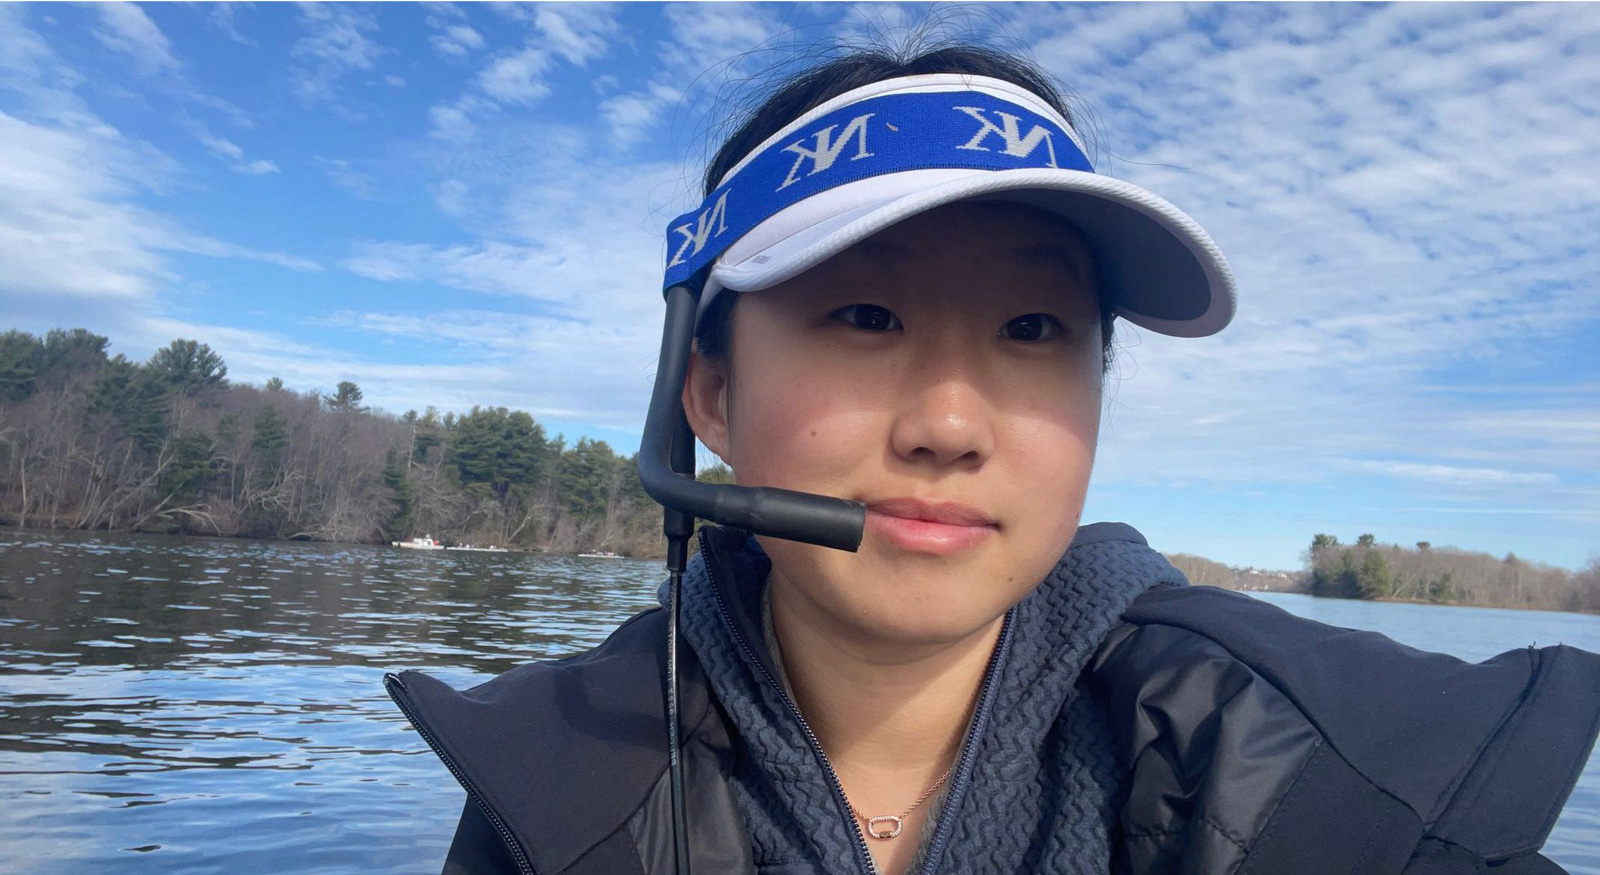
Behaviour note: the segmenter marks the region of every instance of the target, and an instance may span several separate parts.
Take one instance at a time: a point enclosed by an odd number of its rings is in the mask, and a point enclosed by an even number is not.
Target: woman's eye
[[[1023,342],[1038,342],[1055,338],[1065,330],[1060,321],[1053,316],[1041,313],[1036,313],[1019,317],[1006,323],[999,332],[1002,337]]]
[[[899,319],[891,312],[883,307],[867,304],[857,304],[844,307],[834,312],[833,317],[866,331],[883,332],[901,328]]]

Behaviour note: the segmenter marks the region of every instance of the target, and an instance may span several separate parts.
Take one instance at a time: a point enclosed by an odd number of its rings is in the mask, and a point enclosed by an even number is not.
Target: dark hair
[[[780,84],[722,144],[704,172],[703,193],[709,196],[729,170],[772,135],[804,113],[846,92],[886,79],[922,74],[949,73],[989,77],[1017,84],[1040,97],[1072,124],[1072,113],[1054,77],[1035,64],[1011,54],[976,45],[951,44],[903,57],[884,49],[860,50],[800,73]],[[697,347],[703,356],[719,361],[727,355],[736,294],[719,294],[703,317],[696,335]],[[1100,305],[1104,368],[1109,369],[1112,356],[1112,311],[1102,292]]]

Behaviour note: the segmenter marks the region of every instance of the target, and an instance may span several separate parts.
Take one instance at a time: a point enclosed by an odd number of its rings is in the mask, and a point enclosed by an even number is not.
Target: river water
[[[597,643],[623,618],[653,603],[659,563],[524,555],[412,551],[354,546],[0,530],[0,873],[437,873],[465,796],[383,693],[384,671],[422,667],[459,688],[528,661],[564,655]],[[1290,595],[1264,595],[1288,610],[1338,625],[1375,629],[1410,644],[1478,661],[1506,649],[1563,642],[1600,652],[1600,616],[1330,601]],[[1545,850],[1573,873],[1600,875],[1600,758],[1592,758]]]

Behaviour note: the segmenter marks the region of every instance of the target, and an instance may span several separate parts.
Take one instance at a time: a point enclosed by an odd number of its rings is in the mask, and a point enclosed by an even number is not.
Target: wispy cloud
[[[172,251],[182,252],[218,258],[227,258],[261,262],[303,273],[317,273],[323,270],[322,265],[314,260],[288,254],[230,243],[203,235],[180,231],[174,232],[160,243],[161,248]]]
[[[1472,488],[1505,486],[1509,485],[1526,486],[1555,485],[1560,479],[1552,473],[1469,467],[1394,461],[1348,460],[1344,463],[1358,469],[1400,478],[1419,480],[1450,486]]]
[[[530,11],[532,31],[521,48],[495,56],[479,74],[478,84],[489,97],[501,103],[527,105],[537,102],[551,92],[546,77],[558,58],[579,67],[604,54],[618,27],[613,10],[606,4],[553,4],[538,4]]]
[[[202,133],[200,139],[203,145],[212,152],[221,156],[237,160],[243,158],[243,149],[231,141],[213,136],[207,133]]]
[[[547,78],[561,61],[579,68],[604,54],[619,30],[614,11],[608,4],[575,4],[551,3],[532,7],[496,6],[501,13],[530,27],[520,46],[492,54],[474,78],[475,88],[461,94],[456,100],[437,103],[428,110],[432,137],[461,144],[475,138],[479,121],[504,109],[523,111],[545,99],[553,90]],[[478,34],[460,20],[463,14],[457,8],[449,7],[428,19],[436,30],[434,48],[447,54],[465,55],[468,46],[450,35]]]
[[[544,80],[545,73],[550,69],[552,62],[550,54],[541,48],[526,47],[494,58],[479,76],[478,83],[487,95],[499,102],[525,105],[533,103],[547,95],[550,89]]]
[[[232,244],[187,229],[170,218],[138,205],[136,197],[175,171],[172,164],[163,157],[103,126],[82,130],[42,127],[0,113],[0,276],[6,277],[0,287],[9,294],[54,295],[94,298],[144,298],[177,277],[161,252],[179,252],[265,262],[300,271],[317,271],[321,267],[310,260]]]
[[[143,301],[179,278],[167,255],[184,253],[269,263],[299,271],[321,270],[312,260],[215,239],[141,203],[142,198],[169,190],[182,166],[145,141],[130,137],[89,111],[72,89],[82,80],[61,74],[58,61],[39,37],[6,10],[0,10],[0,44],[27,47],[27,66],[6,84],[11,92],[30,96],[33,107],[51,110],[32,120],[0,112],[0,300],[87,299]],[[233,162],[241,161],[244,152],[232,142],[199,130],[208,149]]]
[[[10,292],[118,297],[137,296],[151,292],[157,280],[171,276],[156,250],[165,222],[133,203],[130,196],[157,177],[130,159],[131,146],[108,129],[72,130],[37,125],[0,113],[0,274]]]
[[[398,409],[436,404],[460,410],[475,404],[498,404],[528,409],[541,419],[580,420],[600,427],[631,432],[637,429],[636,417],[627,407],[647,401],[654,364],[654,351],[640,349],[630,328],[493,310],[443,311],[422,317],[401,314],[346,312],[330,315],[328,324],[435,348],[447,347],[457,354],[468,356],[471,364],[460,366],[461,382],[443,386],[431,378],[427,394],[395,381],[393,376],[376,367],[364,369],[370,379],[384,381],[379,396]],[[599,392],[620,395],[626,402],[597,411],[593,400]],[[517,375],[557,373],[564,374],[561,380],[542,380],[533,385]],[[589,365],[581,371],[569,371],[569,362],[582,357]]]
[[[101,23],[92,31],[102,45],[131,58],[142,73],[149,74],[177,70],[181,65],[173,54],[169,40],[139,6],[129,2],[106,2],[95,6]]]
[[[484,44],[482,36],[474,28],[464,24],[452,24],[443,26],[441,31],[430,36],[429,43],[439,54],[450,57],[463,57],[475,50],[482,48]]]
[[[265,159],[247,159],[243,148],[231,140],[213,135],[203,124],[190,120],[184,125],[208,151],[217,156],[227,160],[233,170],[246,175],[263,175],[281,172],[275,162]]]
[[[478,127],[474,117],[489,116],[499,111],[499,105],[473,94],[465,94],[454,102],[437,104],[429,109],[430,135],[437,139],[458,144],[470,142],[476,138]]]
[[[770,5],[732,4],[671,4],[662,9],[667,32],[651,46],[658,69],[647,81],[608,97],[598,105],[614,147],[625,151],[656,133],[673,110],[695,120],[727,119],[740,91],[749,91],[759,82],[770,78],[771,70],[796,62],[791,46],[779,46],[784,27],[778,12]],[[603,77],[595,83],[602,93],[617,90],[619,84],[614,77]]]
[[[599,106],[600,113],[609,127],[613,144],[620,146],[629,146],[645,138],[656,128],[665,110],[679,102],[683,93],[672,86],[658,82],[650,82],[646,90],[613,96],[601,102]]]
[[[8,74],[7,85],[14,89],[21,81],[37,81],[43,73],[43,63],[51,56],[51,52],[42,38],[24,24],[25,8],[19,5],[0,4],[0,69]]]
[[[540,3],[535,8],[532,21],[547,48],[573,65],[581,67],[605,54],[619,30],[615,9],[608,3]]]
[[[256,41],[246,37],[237,28],[237,11],[243,4],[231,2],[219,2],[212,4],[206,18],[206,27],[224,35],[229,39],[242,45],[251,46],[260,45]]]
[[[683,3],[665,7],[664,17],[669,29],[669,39],[661,42],[658,47],[665,58],[695,72],[720,64],[737,64],[746,53],[766,47],[770,48],[769,41],[783,29],[776,11],[771,5],[733,4],[726,5]]]
[[[272,161],[264,159],[258,159],[235,165],[233,169],[238,172],[250,175],[262,175],[280,173],[279,167]]]
[[[304,391],[332,392],[339,380],[352,380],[362,386],[367,403],[397,411],[444,402],[446,409],[465,409],[481,401],[481,387],[507,383],[515,375],[508,367],[491,364],[423,364],[382,362],[362,357],[336,347],[300,341],[281,332],[162,317],[150,317],[131,324],[129,342],[147,348],[157,348],[178,337],[203,339],[228,362],[230,379],[259,384],[274,376],[283,379],[287,385]],[[418,398],[417,385],[439,388],[439,402],[430,397]]]
[[[337,90],[338,82],[350,72],[371,70],[387,50],[367,35],[380,29],[377,18],[369,11],[353,7],[322,3],[311,3],[300,6],[300,22],[305,34],[292,46],[291,55],[303,63],[294,77],[295,90],[304,100],[328,102],[342,106]]]
[[[376,184],[371,174],[356,168],[349,160],[318,157],[316,161],[331,182],[358,198],[365,200],[372,199],[376,193]]]

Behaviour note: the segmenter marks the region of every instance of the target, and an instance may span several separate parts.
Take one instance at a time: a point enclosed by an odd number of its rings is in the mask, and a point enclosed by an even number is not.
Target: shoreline
[[[573,552],[548,551],[536,548],[507,547],[502,550],[451,550],[445,547],[437,551],[414,550],[393,546],[392,542],[345,541],[307,537],[302,538],[258,537],[197,532],[184,533],[119,529],[83,529],[71,527],[18,526],[8,522],[0,524],[0,536],[7,532],[70,535],[85,537],[110,535],[122,537],[181,538],[257,543],[302,544],[317,544],[370,547],[410,553],[437,552],[547,556],[576,558],[591,549],[577,550]],[[621,555],[617,558],[636,561],[654,561],[665,558],[661,557]]]
[[[1600,616],[1600,611],[1592,611],[1520,605],[1469,604],[1457,601],[1447,602],[1438,602],[1419,599],[1404,599],[1392,597],[1383,597],[1374,599],[1358,599],[1353,601],[1366,601],[1386,603],[1431,605],[1449,607],[1483,608],[1501,610],[1514,610],[1570,614],[1589,616]]]
[[[1481,604],[1466,603],[1457,601],[1442,602],[1418,599],[1387,597],[1368,599],[1320,596],[1304,591],[1262,590],[1240,590],[1235,591],[1251,595],[1263,593],[1303,596],[1323,601],[1336,602],[1406,604],[1441,607],[1455,607],[1497,610],[1512,610],[1584,616],[1600,617],[1600,611],[1578,610],[1551,607]]]

